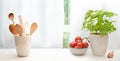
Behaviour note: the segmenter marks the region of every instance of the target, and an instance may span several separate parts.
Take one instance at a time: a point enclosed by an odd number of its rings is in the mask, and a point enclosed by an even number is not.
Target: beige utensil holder
[[[29,55],[29,53],[31,46],[31,39],[32,41],[31,35],[28,35],[24,36],[14,36],[16,48],[17,56],[21,57],[25,57]]]

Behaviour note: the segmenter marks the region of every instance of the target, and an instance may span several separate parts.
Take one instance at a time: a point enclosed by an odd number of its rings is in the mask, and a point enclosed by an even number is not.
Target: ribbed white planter
[[[17,55],[20,57],[25,57],[29,55],[29,53],[31,46],[31,35],[26,35],[28,36],[14,36],[16,48]]]
[[[100,56],[104,56],[105,55],[108,44],[108,35],[104,36],[97,35],[91,34],[90,35],[90,42],[91,48],[93,52],[93,55]]]

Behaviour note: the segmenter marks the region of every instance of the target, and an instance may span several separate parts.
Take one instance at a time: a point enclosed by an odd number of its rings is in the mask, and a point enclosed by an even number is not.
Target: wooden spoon
[[[11,12],[8,16],[9,19],[12,20],[13,24],[14,24],[13,18],[14,20],[14,14],[12,13]]]
[[[15,26],[15,30],[21,37],[23,33],[23,30],[21,26],[22,25],[16,24]]]
[[[15,28],[15,25],[14,24],[10,24],[9,27],[9,31],[14,35],[16,35],[17,34],[14,28]]]
[[[38,26],[37,27],[37,23],[33,22],[35,23],[32,23],[30,30],[30,34],[32,35],[34,33]]]

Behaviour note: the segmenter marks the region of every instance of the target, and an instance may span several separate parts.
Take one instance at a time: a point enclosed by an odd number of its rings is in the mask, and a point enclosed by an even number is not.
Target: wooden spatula
[[[25,29],[23,23],[23,19],[21,15],[18,16],[19,22],[23,30],[23,34],[25,34]]]
[[[18,33],[21,37],[23,33],[23,30],[21,26],[22,25],[16,24],[15,26],[15,30],[17,33],[17,35]]]
[[[38,26],[37,27],[37,22],[36,24],[35,22],[31,24],[30,33],[32,35],[34,33]]]
[[[20,25],[23,26],[23,22],[22,17],[20,14],[18,17]]]
[[[25,35],[30,34],[28,22],[27,20],[24,25],[24,29],[25,31],[24,30]]]
[[[9,31],[14,35],[16,35],[17,34],[15,30],[15,25],[14,24],[10,24],[9,27]]]

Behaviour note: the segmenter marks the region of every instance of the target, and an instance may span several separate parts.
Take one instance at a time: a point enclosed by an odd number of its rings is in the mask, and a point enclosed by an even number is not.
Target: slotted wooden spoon
[[[31,24],[30,32],[30,36],[31,35],[34,33],[38,26],[37,27],[37,22],[36,24],[35,22]]]
[[[16,31],[15,30],[15,25],[14,24],[10,24],[9,26],[9,30],[13,35],[17,35]]]
[[[9,13],[8,17],[11,21],[12,19],[13,25],[14,23],[14,14],[13,13]]]
[[[15,26],[15,30],[18,35],[19,33],[19,36],[22,36],[23,32],[23,30],[21,26],[22,25],[16,24]]]

